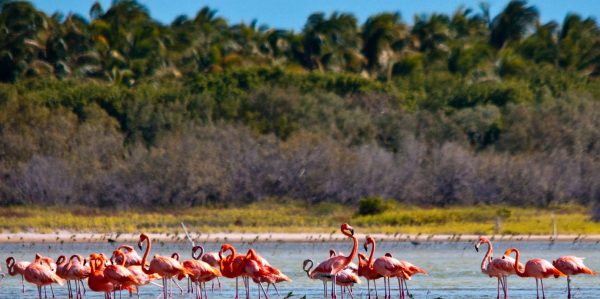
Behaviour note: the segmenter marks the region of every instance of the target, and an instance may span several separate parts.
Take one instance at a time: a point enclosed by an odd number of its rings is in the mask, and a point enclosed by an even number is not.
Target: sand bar
[[[197,243],[221,243],[226,242],[237,243],[276,242],[342,242],[348,239],[341,234],[311,233],[203,233],[191,232],[190,237]],[[40,233],[0,233],[0,240],[4,243],[82,243],[101,242],[134,243],[140,238],[138,233],[126,233],[122,234],[112,233],[75,233],[64,231],[55,233],[46,234]],[[550,243],[555,242],[569,242],[600,243],[600,235],[559,235],[555,236],[545,235],[488,235],[493,241]],[[371,234],[376,240],[383,241],[410,242],[415,244],[427,242],[474,242],[478,239],[479,235],[435,235],[421,234],[417,235],[403,234]],[[189,242],[184,233],[177,234],[148,234],[155,242],[178,243],[184,243]],[[360,240],[365,238],[366,234],[355,234]]]

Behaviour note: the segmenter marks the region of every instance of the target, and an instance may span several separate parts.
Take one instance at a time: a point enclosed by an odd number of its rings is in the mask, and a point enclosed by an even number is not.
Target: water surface
[[[496,280],[483,275],[479,269],[484,252],[477,253],[471,243],[423,243],[419,245],[403,242],[379,242],[376,257],[390,251],[397,258],[409,261],[429,271],[429,276],[415,276],[409,283],[409,287],[415,298],[496,298]],[[309,280],[301,268],[302,261],[307,258],[313,259],[316,263],[327,258],[330,247],[348,254],[351,249],[351,243],[273,243],[233,244],[240,253],[252,247],[295,281],[291,283],[284,283],[279,286],[281,298],[291,292],[294,298],[322,298],[322,282]],[[573,255],[586,257],[585,263],[593,269],[600,270],[600,245],[595,243],[559,243],[555,244],[541,243],[495,243],[496,256],[500,254],[507,248],[515,246],[521,249],[523,260],[537,257],[551,260],[563,255]],[[86,256],[93,252],[103,252],[109,256],[115,246],[105,243],[58,244],[8,244],[0,246],[0,257],[3,261],[9,256],[14,256],[18,260],[32,260],[36,251],[54,258],[62,254],[68,255],[78,253]],[[600,277],[582,276],[575,276],[572,283],[574,298],[600,298]],[[0,289],[0,298],[38,298],[35,286],[26,284],[26,294],[21,293],[20,277],[8,277],[2,281]],[[509,278],[510,298],[535,298],[535,279],[522,279],[514,276]],[[544,282],[547,298],[566,298],[566,278],[557,279],[551,278]],[[151,254],[157,253],[163,255],[179,252],[184,259],[190,259],[188,244],[162,244],[158,243],[153,246]],[[208,292],[210,298],[234,298],[235,280],[223,279],[222,291]],[[141,298],[157,298],[162,292],[158,287],[149,285],[141,289]],[[355,288],[355,298],[362,298],[366,292],[366,280]],[[55,286],[54,291],[58,298],[66,298],[66,287]],[[206,251],[217,251],[219,245],[212,243],[204,244]],[[102,294],[88,292],[85,298],[103,298]],[[252,285],[251,294],[253,298],[257,297],[256,286]],[[180,296],[177,292],[173,298],[194,298],[190,295]],[[382,291],[382,281],[377,285]],[[185,280],[180,283],[185,289]],[[393,282],[392,286],[396,289],[398,285]],[[272,298],[278,298],[273,294]]]

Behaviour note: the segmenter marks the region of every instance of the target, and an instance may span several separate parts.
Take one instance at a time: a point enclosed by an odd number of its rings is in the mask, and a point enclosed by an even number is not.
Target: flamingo
[[[519,269],[518,265],[519,263],[520,253],[517,248],[510,248],[505,251],[503,259],[506,259],[512,252],[516,252],[515,264],[513,266],[516,273],[519,277],[532,277],[536,279],[536,286],[537,298],[539,299],[539,295],[538,280],[540,281],[542,290],[542,298],[545,299],[545,296],[543,284],[543,279],[552,276],[558,277],[567,276],[555,267],[548,261],[543,259],[537,258],[532,259],[527,262],[524,267],[524,270]]]
[[[82,297],[81,291],[79,285],[80,283],[83,288],[83,292],[85,295],[85,288],[83,282],[84,279],[88,278],[90,274],[91,268],[88,266],[83,265],[84,259],[81,255],[74,255],[70,257],[69,262],[66,266],[66,279],[69,286],[68,280],[74,280],[76,285],[76,294],[77,298]],[[58,265],[57,267],[57,273],[58,271]]]
[[[88,286],[92,291],[99,292],[103,292],[105,295],[105,299],[110,299],[110,293],[114,290],[114,286],[112,282],[105,275],[104,271],[105,265],[105,260],[98,254],[94,253],[89,256],[90,264],[90,275],[88,278]]]
[[[139,299],[139,286],[146,285],[161,277],[157,274],[153,274],[149,275],[143,272],[140,265],[131,265],[126,267],[135,277],[140,284],[135,286],[137,295]],[[113,252],[113,256],[115,261],[119,260],[119,263],[115,263],[125,267],[126,260],[127,258],[123,252],[117,249],[118,252]]]
[[[262,282],[266,282],[268,286],[273,285],[278,295],[280,295],[275,284],[286,281],[291,282],[291,279],[280,271],[280,270],[274,267],[265,259],[261,256],[253,249],[249,249],[245,258],[246,260],[245,271],[248,276],[252,278],[254,282],[258,284],[263,292],[265,292],[265,296],[268,298],[267,294],[262,286]],[[260,296],[260,290],[259,293]]]
[[[24,272],[26,268],[30,265],[30,262],[23,261],[17,262],[16,263],[14,257],[8,257],[6,260],[7,269],[10,276],[21,275],[22,289],[22,293],[26,292],[25,291],[24,282]]]
[[[238,299],[239,288],[238,285],[238,278],[244,274],[245,260],[245,256],[243,255],[236,254],[235,248],[229,244],[223,244],[219,252],[220,264],[220,269],[221,273],[224,277],[236,279],[236,294],[235,298]],[[243,277],[243,280],[246,291],[246,297],[249,296],[247,287],[247,282],[245,277]],[[223,255],[226,251],[230,251],[230,255],[223,257]]]
[[[333,282],[332,287],[332,299],[337,298],[335,290],[336,281],[336,277],[338,273],[347,267],[352,261],[356,257],[358,245],[358,241],[356,237],[354,237],[354,229],[348,224],[345,223],[341,225],[341,232],[345,235],[353,240],[353,247],[351,252],[349,256],[342,256],[340,255],[332,257],[322,262],[313,270],[309,273],[309,277],[316,279],[320,279],[323,277],[332,278]]]
[[[476,251],[478,252],[481,245],[484,244],[488,244],[488,249],[481,263],[481,272],[491,277],[496,277],[498,281],[497,286],[497,298],[500,298],[500,286],[502,285],[503,288],[504,298],[508,298],[508,290],[507,277],[515,274],[514,266],[515,260],[511,257],[493,258],[493,247],[491,241],[487,237],[481,236],[475,247]],[[519,264],[518,267],[523,268],[523,264]]]
[[[390,254],[377,258],[373,263],[373,269],[380,275],[384,278],[384,298],[391,298],[391,286],[390,277],[398,277],[398,280],[400,296],[403,299],[404,295],[403,287],[401,279],[408,279],[411,277],[407,275],[407,270],[402,263],[398,260],[394,258]]]
[[[36,262],[29,264],[24,271],[23,274],[24,277],[27,282],[34,284],[38,287],[38,298],[42,299],[41,290],[42,286],[50,285],[53,283],[57,283],[62,286],[65,281],[61,278],[52,270],[51,265],[52,264],[51,259],[36,256]]]
[[[69,265],[65,255],[61,255],[57,258],[56,262],[57,266],[56,270],[56,274],[60,277],[66,280],[68,289],[68,298],[72,298],[73,297],[71,285],[70,281],[67,276],[68,274],[68,267]]]
[[[132,265],[141,265],[141,261],[142,259],[135,250],[132,246],[126,245],[121,245],[115,249],[121,251],[125,254],[122,256],[118,255],[120,256],[115,257],[115,263],[128,267]],[[122,258],[124,260],[124,264],[120,263]]]
[[[552,265],[555,267],[561,272],[567,275],[568,293],[568,298],[571,299],[571,287],[570,289],[571,276],[574,275],[581,274],[596,275],[597,273],[586,266],[585,266],[583,262],[583,258],[572,256],[562,256],[556,260],[552,261]]]
[[[149,267],[146,264],[147,258],[151,248],[151,242],[148,236],[144,234],[141,234],[138,244],[138,248],[142,249],[142,244],[145,240],[147,242],[147,246],[144,252],[141,263],[142,269],[143,272],[149,275],[154,274],[159,274],[163,280],[163,294],[165,299],[168,297],[168,280],[182,273],[185,276],[192,274],[189,270],[185,269],[178,261],[170,257],[155,255],[151,261]]]
[[[57,266],[54,262],[52,258],[43,256],[41,254],[37,253],[36,252],[34,263],[39,263],[48,267],[52,272],[56,273],[56,270]],[[50,284],[51,294],[52,292],[52,297],[55,298],[55,296],[53,290],[52,284]],[[46,293],[46,286],[44,286],[44,293]]]
[[[221,276],[221,272],[207,263],[198,259],[203,254],[201,253],[196,258],[195,254],[198,249],[204,249],[200,246],[194,246],[192,249],[192,260],[187,260],[182,263],[183,267],[184,267],[192,273],[189,277],[192,282],[196,284],[197,290],[196,294],[196,298],[201,298],[203,289],[204,289],[204,297],[207,297],[206,291],[203,287],[203,284],[216,278]],[[182,280],[183,276],[181,273],[178,278]]]
[[[303,271],[305,271],[308,277],[308,278],[321,280],[323,282],[324,298],[327,298],[327,282],[332,280],[331,276],[329,275],[320,275],[312,274],[311,271],[314,265],[314,263],[311,259],[307,259],[303,261]]]
[[[199,256],[200,260],[205,262],[212,266],[213,268],[218,269],[220,268],[220,258],[218,252],[204,252],[204,248],[201,246],[199,247],[203,250]],[[221,289],[221,283],[219,277],[216,278],[216,279],[218,283],[218,289]],[[214,281],[212,281],[212,286],[211,288],[214,292]],[[193,258],[197,259],[199,258],[197,258],[193,256]]]
[[[369,281],[373,280],[375,291],[375,297],[378,298],[376,284],[376,280],[382,277],[373,267],[374,247],[372,247],[370,255],[368,261],[365,255],[361,253],[358,254],[359,262],[357,274],[366,278],[368,286],[368,298],[370,298],[370,286]],[[367,248],[365,245],[365,251]]]
[[[351,298],[354,298],[352,288],[354,284],[361,283],[361,282],[358,276],[352,269],[348,268],[346,268],[338,273],[336,279],[336,283],[339,287],[340,285],[341,298],[343,299],[344,289],[344,288],[347,289],[349,294]]]
[[[104,267],[104,275],[115,287],[115,289],[128,289],[132,286],[139,286],[140,284],[135,275],[124,266],[115,264]],[[120,251],[116,250],[112,253],[115,257],[124,254]],[[124,259],[126,257],[120,256]]]

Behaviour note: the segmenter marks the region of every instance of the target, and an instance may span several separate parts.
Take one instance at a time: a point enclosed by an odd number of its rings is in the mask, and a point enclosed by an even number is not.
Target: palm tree
[[[595,20],[591,18],[582,19],[579,15],[574,14],[570,14],[566,16],[559,34],[559,42],[560,53],[559,64],[563,67],[583,71],[589,74],[598,74],[600,71],[600,31]]]
[[[426,56],[430,62],[443,58],[449,53],[447,41],[453,38],[450,28],[450,21],[448,16],[434,13],[428,16],[416,16],[415,19],[414,25],[411,32],[414,37],[417,44],[416,46],[418,50],[426,54]]]
[[[363,47],[362,52],[367,61],[367,70],[372,76],[383,70],[389,80],[391,76],[392,68],[394,63],[398,61],[399,56],[409,43],[407,39],[408,35],[408,29],[406,25],[401,22],[401,17],[399,13],[384,13],[370,17],[364,24],[362,30]]]
[[[501,13],[494,18],[491,24],[490,44],[496,48],[499,49],[505,46],[507,42],[517,41],[524,37],[525,34],[530,31],[537,22],[539,18],[539,13],[536,7],[531,6],[527,6],[527,1],[523,0],[512,0]]]
[[[19,76],[28,70],[41,70],[52,73],[53,71],[52,67],[43,61],[45,45],[41,44],[38,39],[47,37],[49,27],[49,21],[46,15],[38,10],[31,4],[27,2],[17,1],[4,1],[0,3],[0,81],[5,82],[15,81]]]
[[[296,52],[302,56],[300,60],[310,69],[316,69],[323,71],[327,69],[331,70],[340,71],[346,69],[360,69],[362,60],[359,52],[360,40],[358,37],[358,28],[356,19],[352,14],[339,13],[335,12],[327,19],[323,13],[317,13],[310,15],[303,30],[302,44],[295,43]],[[301,49],[297,48],[301,45]]]

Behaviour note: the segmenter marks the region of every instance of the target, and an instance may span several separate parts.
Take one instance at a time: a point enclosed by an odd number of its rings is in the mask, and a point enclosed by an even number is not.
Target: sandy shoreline
[[[197,243],[218,243],[229,242],[233,243],[280,242],[342,242],[348,239],[341,234],[307,233],[213,233],[209,234],[191,233],[191,238]],[[66,231],[48,234],[36,233],[0,233],[0,242],[7,243],[86,243],[98,242],[135,243],[139,238],[139,234],[135,233],[118,234],[114,233],[74,233]],[[547,235],[488,235],[492,240],[512,242],[531,242],[550,243],[554,242],[573,243],[579,242],[588,243],[600,243],[600,235],[558,235],[554,237]],[[399,234],[394,235],[386,234],[370,234],[378,240],[385,241],[422,243],[427,242],[460,242],[469,243],[474,242],[478,239],[479,235],[429,235],[423,234],[419,235]],[[184,233],[176,234],[148,234],[154,241],[170,243],[184,243],[189,242]],[[359,240],[365,238],[366,234],[356,234]]]

